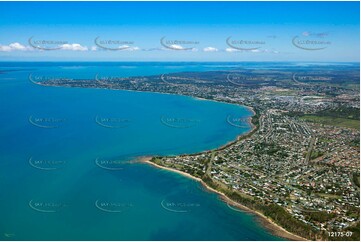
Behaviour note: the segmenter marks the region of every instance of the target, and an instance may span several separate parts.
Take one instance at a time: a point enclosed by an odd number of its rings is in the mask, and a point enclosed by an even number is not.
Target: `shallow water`
[[[199,183],[178,174],[155,168],[146,164],[126,163],[136,157],[146,155],[170,155],[197,152],[215,148],[234,140],[237,136],[250,130],[247,124],[242,129],[227,122],[227,116],[248,117],[252,114],[247,108],[235,105],[199,100],[182,96],[112,90],[36,86],[27,79],[30,74],[40,76],[64,76],[82,78],[89,78],[98,73],[111,76],[127,76],[150,75],[180,71],[194,71],[213,70],[221,67],[213,64],[195,65],[133,64],[121,63],[117,65],[76,63],[72,65],[60,63],[44,64],[2,64],[0,70],[8,70],[0,76],[1,121],[0,160],[0,240],[280,240],[261,227],[253,215],[232,210],[214,194],[204,190]]]

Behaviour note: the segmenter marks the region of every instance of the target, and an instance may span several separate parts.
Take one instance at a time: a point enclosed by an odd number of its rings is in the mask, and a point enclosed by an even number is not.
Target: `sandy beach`
[[[297,235],[293,234],[289,232],[261,213],[257,211],[252,210],[245,206],[239,203],[235,202],[223,193],[209,186],[203,181],[199,178],[193,176],[185,172],[181,171],[171,168],[162,166],[154,163],[150,161],[153,157],[149,156],[145,156],[143,157],[139,157],[137,161],[151,165],[154,167],[177,173],[189,178],[197,181],[201,183],[207,190],[215,193],[219,195],[221,200],[228,204],[237,208],[243,211],[251,213],[257,215],[261,224],[273,234],[280,237],[290,240],[297,241],[303,241],[308,240]]]
[[[162,166],[149,161],[154,157],[150,156],[138,157],[138,161],[151,165],[155,167],[177,173],[189,178],[197,181],[201,183],[207,190],[215,193],[219,195],[221,200],[228,204],[228,205],[233,206],[245,212],[248,212],[257,215],[261,224],[273,234],[280,237],[290,240],[297,241],[303,241],[308,240],[304,238],[289,232],[277,224],[272,220],[261,213],[253,210],[241,204],[234,201],[228,197],[223,193],[207,185],[204,181],[185,172],[181,171],[171,168]],[[214,151],[218,151],[226,148],[243,138],[245,134],[237,135],[237,138],[233,141],[231,141],[224,145],[215,149],[199,152],[195,154],[186,154],[189,155],[196,155],[208,152]],[[248,117],[248,122],[252,128],[247,134],[252,132],[257,128],[252,122],[252,117]],[[256,113],[252,107],[246,107],[252,112],[254,116]],[[199,100],[205,100],[207,99],[196,98]]]

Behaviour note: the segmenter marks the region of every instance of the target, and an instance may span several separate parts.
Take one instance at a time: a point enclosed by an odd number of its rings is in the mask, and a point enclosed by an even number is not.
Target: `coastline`
[[[136,162],[144,163],[160,169],[168,170],[168,171],[177,173],[186,177],[194,180],[199,182],[209,191],[215,193],[219,195],[221,200],[225,202],[228,206],[231,205],[238,208],[243,211],[256,215],[259,221],[265,229],[269,230],[273,235],[290,240],[297,241],[304,241],[309,239],[307,239],[292,233],[286,230],[272,220],[261,213],[257,211],[251,209],[241,204],[234,201],[228,197],[223,193],[209,186],[201,179],[193,176],[185,172],[174,169],[156,164],[150,161],[154,157],[150,156],[142,156],[137,158]],[[223,101],[206,99],[197,97],[174,93],[167,93],[147,91],[129,90],[124,89],[104,88],[96,88],[94,89],[116,90],[132,92],[142,92],[159,94],[168,95],[174,95],[186,97],[201,101],[206,101],[219,102],[232,105],[241,106],[247,109],[252,112],[252,115],[247,118],[247,123],[250,125],[251,129],[245,133],[238,135],[234,140],[230,141],[223,145],[219,147],[212,149],[190,154],[180,154],[176,156],[180,156],[189,155],[187,156],[197,155],[214,151],[219,151],[224,149],[232,145],[237,142],[246,135],[252,134],[258,127],[252,123],[252,118],[256,113],[253,107],[235,103],[230,103]],[[85,87],[58,86],[51,86],[54,87],[62,87],[83,88]]]
[[[159,165],[150,161],[154,157],[148,156],[144,156],[142,157],[138,157],[138,161],[142,163],[150,165],[154,167],[172,172],[177,173],[186,177],[194,180],[201,183],[208,191],[215,193],[219,195],[220,199],[224,202],[229,206],[233,206],[241,210],[258,216],[257,218],[264,228],[270,231],[273,235],[284,238],[289,240],[298,241],[306,241],[307,239],[294,234],[286,230],[282,227],[277,224],[272,220],[261,213],[257,211],[251,209],[241,204],[234,201],[228,197],[223,193],[209,186],[201,179],[197,177],[193,176],[188,173],[182,171],[167,167]]]

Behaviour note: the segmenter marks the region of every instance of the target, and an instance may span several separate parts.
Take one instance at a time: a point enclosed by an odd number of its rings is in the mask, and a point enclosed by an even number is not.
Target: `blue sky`
[[[0,20],[0,60],[23,61],[227,61],[359,61],[359,30],[359,2],[0,2],[1,15]]]

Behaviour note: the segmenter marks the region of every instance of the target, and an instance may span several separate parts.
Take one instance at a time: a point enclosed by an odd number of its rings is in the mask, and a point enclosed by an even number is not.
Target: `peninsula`
[[[217,149],[198,153],[163,157],[159,156],[142,157],[141,160],[158,167],[177,172],[197,180],[209,189],[218,193],[229,206],[258,214],[265,225],[277,235],[294,240],[359,240],[359,154],[359,67],[344,69],[342,65],[331,68],[325,66],[314,68],[298,69],[286,65],[276,70],[270,69],[240,69],[220,71],[196,72],[186,72],[151,76],[108,78],[96,76],[93,80],[67,79],[54,79],[35,83],[40,85],[116,89],[165,93],[191,96],[196,98],[219,101],[253,107],[254,113],[251,122],[253,127],[252,131],[231,143]],[[232,121],[237,127],[240,121],[235,117]]]

